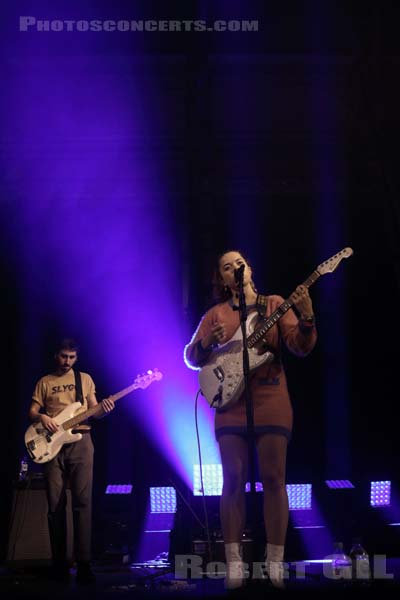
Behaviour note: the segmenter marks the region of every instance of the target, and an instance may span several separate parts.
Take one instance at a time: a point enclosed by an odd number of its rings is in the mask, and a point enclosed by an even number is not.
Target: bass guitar
[[[202,394],[206,399],[211,407],[224,410],[235,403],[240,397],[244,390],[244,381],[242,356],[243,348],[243,334],[240,326],[230,340],[214,349],[207,364],[202,367],[199,374],[199,382]],[[268,318],[260,318],[257,311],[250,315],[246,322],[246,342],[248,350],[250,373],[261,365],[272,361],[274,356],[263,343],[264,337],[267,333],[294,304],[291,294]],[[319,265],[308,278],[301,284],[308,288],[322,275],[335,271],[342,259],[350,257],[354,252],[348,246]]]
[[[39,423],[34,423],[28,427],[25,433],[25,445],[31,459],[36,463],[42,464],[51,461],[58,453],[64,444],[75,442],[82,439],[82,433],[77,433],[73,431],[79,424],[98,413],[102,410],[101,403],[87,410],[82,412],[82,404],[78,401],[63,409],[54,419],[59,426],[57,432],[53,433],[49,431]],[[144,374],[137,376],[133,384],[110,397],[115,402],[128,394],[138,388],[145,389],[154,381],[162,380],[162,373],[157,369],[153,369]]]

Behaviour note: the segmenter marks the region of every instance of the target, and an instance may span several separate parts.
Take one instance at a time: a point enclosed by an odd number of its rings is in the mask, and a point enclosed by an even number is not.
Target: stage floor
[[[48,568],[42,567],[2,566],[0,573],[0,593],[2,598],[37,598],[46,599],[55,598],[76,599],[93,597],[104,599],[121,599],[133,597],[139,599],[207,597],[207,598],[238,597],[265,597],[265,593],[283,593],[272,587],[268,581],[248,581],[244,588],[229,593],[224,589],[223,578],[213,579],[205,575],[199,579],[177,579],[168,564],[156,565],[137,563],[126,565],[110,564],[106,565],[93,562],[93,568],[97,579],[96,584],[88,586],[78,586],[74,579],[75,571],[72,567],[70,581],[61,583],[49,580]],[[289,564],[289,575],[284,592],[294,591],[308,596],[311,592],[332,591],[343,594],[360,592],[364,595],[381,593],[398,596],[400,589],[400,558],[388,558],[386,566],[386,574],[392,574],[393,578],[374,578],[364,587],[347,582],[333,581],[325,576],[324,564],[319,562],[301,562]]]

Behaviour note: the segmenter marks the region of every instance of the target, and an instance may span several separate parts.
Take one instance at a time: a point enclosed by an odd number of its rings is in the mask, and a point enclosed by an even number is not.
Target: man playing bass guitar
[[[91,524],[93,461],[93,446],[88,426],[86,432],[80,440],[65,444],[54,458],[44,465],[48,503],[48,520],[55,578],[63,580],[69,578],[69,568],[66,555],[67,542],[66,521],[66,484],[68,479],[71,489],[74,535],[74,550],[77,563],[77,584],[94,584],[95,578],[90,566],[91,550]],[[73,368],[78,358],[78,347],[72,339],[63,339],[58,346],[55,355],[55,370],[38,381],[35,387],[29,412],[30,421],[40,423],[49,433],[49,439],[57,432],[60,426],[54,418],[64,409],[77,401],[82,402],[82,412],[98,405],[93,380],[89,374],[76,372]],[[100,418],[114,409],[114,401],[108,397],[101,402],[95,416]]]

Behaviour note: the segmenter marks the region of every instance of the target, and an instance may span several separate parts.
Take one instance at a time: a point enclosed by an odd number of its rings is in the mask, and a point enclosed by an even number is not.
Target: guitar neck
[[[103,411],[100,403],[95,406],[85,411],[66,421],[62,424],[62,428],[65,430],[71,429],[76,425],[81,423],[91,417]],[[108,398],[115,402],[128,394],[139,387],[136,383],[135,383],[130,386],[111,396]]]
[[[258,341],[262,339],[265,335],[294,304],[291,293],[288,299],[283,302],[265,321],[261,327],[256,329],[247,339],[247,344],[248,348],[252,348]],[[301,284],[307,288],[311,287],[320,276],[319,272],[316,270]]]

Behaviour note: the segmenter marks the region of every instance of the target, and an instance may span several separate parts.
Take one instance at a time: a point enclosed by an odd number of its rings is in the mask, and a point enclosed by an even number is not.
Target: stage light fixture
[[[390,506],[391,502],[391,481],[370,481],[370,506],[374,508],[382,507],[386,506]]]
[[[325,482],[328,488],[333,489],[348,489],[355,488],[351,481],[347,480],[326,480]]]
[[[130,484],[111,484],[106,486],[105,494],[131,494],[132,492],[132,487],[134,487]]]
[[[176,499],[176,490],[172,487],[150,487],[150,513],[175,513],[177,504]]]
[[[203,464],[202,467],[203,482],[204,488],[204,495],[211,496],[220,496],[222,492],[223,481],[222,464]],[[200,464],[193,464],[193,492],[194,496],[202,496],[202,489],[200,473]]]
[[[289,510],[311,510],[312,506],[312,483],[307,483],[305,484],[288,484],[286,487],[288,495],[289,503]]]

